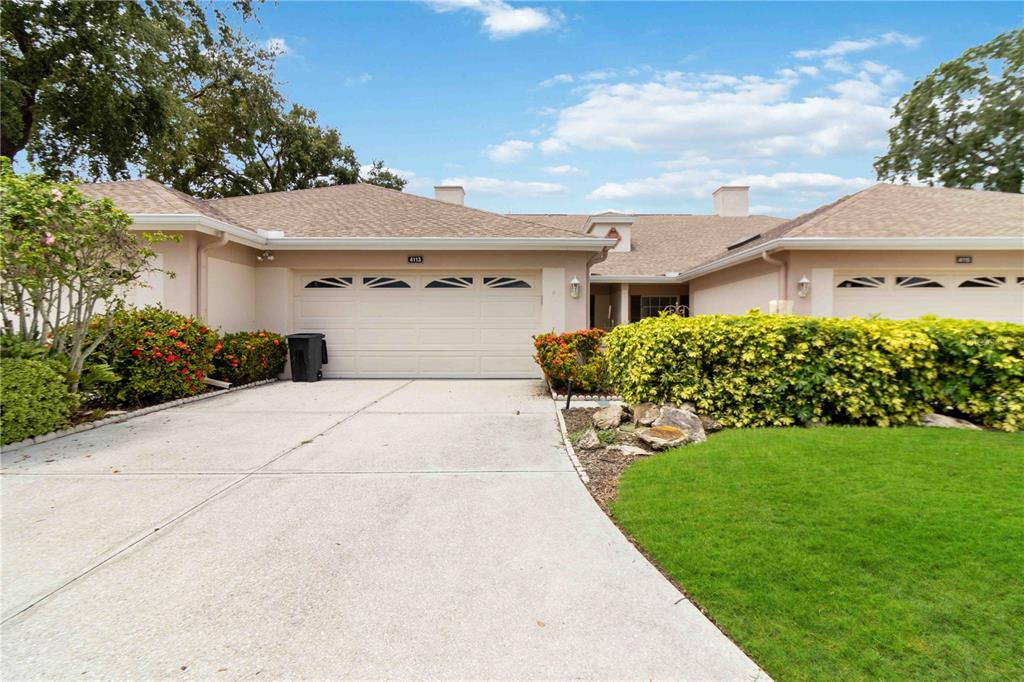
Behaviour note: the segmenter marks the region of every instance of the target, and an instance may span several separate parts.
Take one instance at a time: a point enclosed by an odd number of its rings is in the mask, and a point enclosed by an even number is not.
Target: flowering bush
[[[560,334],[548,333],[535,336],[534,343],[536,351],[535,359],[549,379],[556,387],[562,388],[571,380],[575,390],[586,391],[604,391],[608,389],[606,360],[601,348],[603,338],[606,332],[602,329],[588,329]]]
[[[69,417],[77,405],[77,397],[70,392],[63,373],[51,362],[34,359],[13,358],[5,356],[0,361],[0,433],[3,445],[30,437],[51,432],[66,425]]]
[[[204,389],[203,379],[212,372],[214,354],[220,349],[216,334],[197,320],[159,307],[148,307],[141,309],[129,309],[115,314],[111,334],[105,342],[102,353],[120,378],[118,382],[104,386],[101,390],[103,397],[118,404],[136,405],[177,399],[197,394]]]
[[[218,377],[235,384],[243,384],[275,377],[283,371],[287,355],[287,345],[284,336],[263,330],[258,331],[242,332],[226,334],[221,341],[222,348],[215,358],[216,373]]]

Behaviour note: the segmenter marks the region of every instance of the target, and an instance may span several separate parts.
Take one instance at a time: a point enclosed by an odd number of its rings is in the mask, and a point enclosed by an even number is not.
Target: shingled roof
[[[955,188],[915,186],[879,183],[860,192],[849,195],[764,231],[755,239],[730,252],[724,249],[704,263],[709,264],[727,256],[752,250],[772,240],[783,238],[919,238],[1024,237],[1024,195],[1020,194]]]
[[[363,183],[201,201],[148,179],[79,185],[84,194],[94,197],[108,197],[121,209],[131,214],[201,215],[253,231],[262,230],[283,232],[286,238],[328,238],[351,237],[413,238],[539,238],[592,240],[591,235],[435,200]]]
[[[669,272],[682,272],[703,262],[725,250],[728,245],[742,238],[757,235],[786,221],[782,218],[759,215],[744,217],[722,217],[709,215],[657,214],[636,214],[631,227],[631,252],[610,251],[606,260],[593,266],[591,274],[603,276],[659,276]],[[516,217],[582,233],[590,216],[582,214],[512,214]]]

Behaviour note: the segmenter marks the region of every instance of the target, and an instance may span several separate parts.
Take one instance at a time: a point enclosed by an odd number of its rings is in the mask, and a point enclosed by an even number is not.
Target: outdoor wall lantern
[[[802,298],[806,298],[810,290],[810,286],[811,282],[806,276],[802,276],[798,282],[798,286],[797,291],[798,296]]]
[[[273,253],[269,250],[264,250],[263,252],[257,255],[257,260],[260,262],[267,261],[271,262],[275,259]]]
[[[573,299],[579,298],[581,291],[581,284],[577,277],[574,276],[570,283],[570,294]]]

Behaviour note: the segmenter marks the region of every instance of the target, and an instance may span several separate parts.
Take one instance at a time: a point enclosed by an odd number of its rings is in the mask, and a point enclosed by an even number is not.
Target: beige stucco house
[[[181,239],[156,245],[158,271],[136,294],[136,304],[156,303],[199,317],[226,331],[264,328],[284,333],[315,331],[326,333],[330,359],[324,375],[338,377],[535,377],[531,338],[537,332],[613,326],[671,309],[682,314],[739,313],[752,309],[824,316],[871,315],[906,317],[927,314],[1024,322],[1024,195],[880,184],[793,220],[748,214],[747,187],[722,187],[713,194],[713,215],[501,215],[465,207],[461,187],[437,187],[434,200],[363,184],[201,201],[147,180],[82,185],[87,195],[108,197],[133,217],[136,229],[177,234]]]

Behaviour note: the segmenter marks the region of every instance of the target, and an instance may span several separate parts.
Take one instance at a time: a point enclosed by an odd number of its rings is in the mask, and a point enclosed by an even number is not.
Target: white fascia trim
[[[593,283],[619,283],[642,284],[652,284],[677,283],[682,281],[681,276],[651,275],[591,275],[589,280]]]
[[[268,240],[268,247],[280,250],[452,250],[565,250],[598,251],[614,246],[616,240],[591,238],[466,238],[367,238],[273,238]]]
[[[938,237],[892,238],[793,237],[771,240],[754,248],[729,255],[711,263],[691,269],[680,276],[678,281],[687,281],[712,272],[759,257],[764,252],[784,250],[906,250],[910,251],[923,250],[1024,250],[1024,235],[1013,237]]]
[[[266,247],[268,243],[265,231],[262,235],[225,222],[197,214],[129,214],[133,221],[133,229],[151,229],[163,227],[180,228],[188,228],[211,235],[218,235],[224,232],[233,237],[236,241],[250,245]]]

